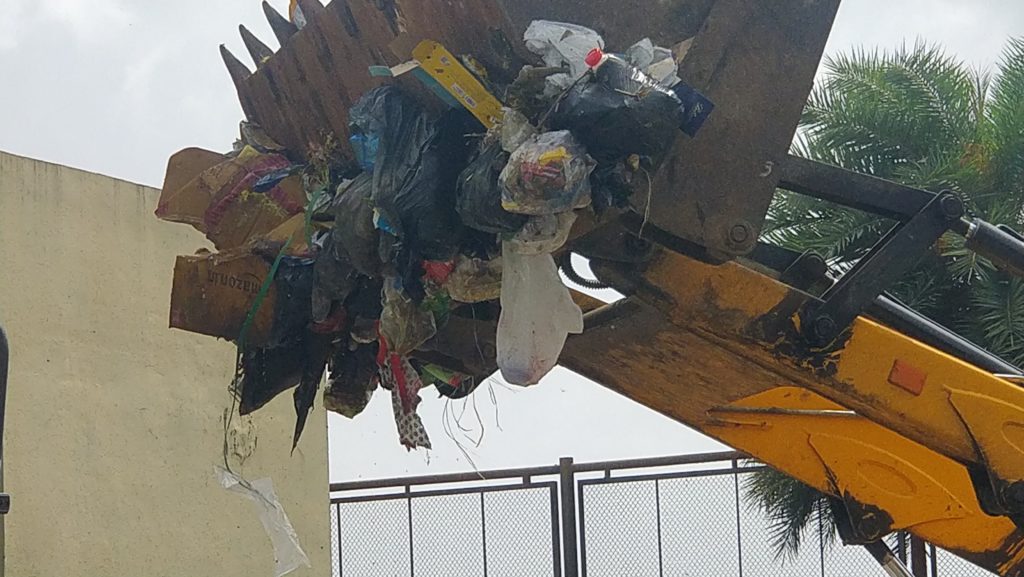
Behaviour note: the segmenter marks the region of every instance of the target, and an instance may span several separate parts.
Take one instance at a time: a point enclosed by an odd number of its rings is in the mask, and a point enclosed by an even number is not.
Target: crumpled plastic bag
[[[627,60],[634,66],[641,70],[665,87],[671,87],[681,81],[678,75],[678,65],[671,49],[654,45],[650,38],[645,38],[628,49],[626,53]]]
[[[351,419],[362,413],[368,405],[377,387],[378,368],[376,347],[354,345],[340,348],[334,352],[329,367],[329,382],[324,395],[324,404],[326,409]]]
[[[591,200],[590,176],[597,165],[569,131],[547,132],[529,139],[513,153],[500,177],[502,188],[502,207],[510,212],[535,216],[557,214],[589,205]]]
[[[584,328],[583,316],[560,277],[552,255],[522,255],[507,241],[503,245],[503,275],[501,295],[502,308],[497,335],[498,366],[504,379],[514,385],[527,386],[536,384],[556,366],[569,334],[581,334]]]
[[[497,142],[484,146],[479,155],[465,168],[459,179],[457,190],[457,210],[464,224],[476,230],[494,234],[516,232],[527,222],[528,216],[508,212],[502,206],[502,191],[499,181],[499,177],[509,157]]]
[[[312,567],[308,557],[302,548],[297,535],[275,492],[272,479],[266,478],[250,482],[222,467],[215,467],[215,473],[222,487],[231,492],[236,493],[253,502],[259,514],[260,520],[272,543],[275,561],[275,577],[283,577],[302,567]]]
[[[594,157],[600,165],[612,165],[633,154],[649,159],[652,167],[657,167],[677,137],[684,118],[682,103],[674,94],[634,67],[611,55],[607,55],[608,60],[598,68],[596,81],[582,83],[571,90],[559,105],[552,119],[552,126],[557,129],[571,131],[574,136]]]
[[[500,257],[490,260],[466,257],[461,255],[457,258],[455,267],[445,284],[444,288],[453,300],[460,303],[473,304],[491,301],[500,298],[502,279],[502,261]]]
[[[379,277],[382,265],[379,255],[379,232],[374,224],[373,207],[371,203],[373,188],[373,180],[372,173],[364,173],[352,181],[340,186],[334,199],[333,212],[335,217],[334,238],[334,250],[337,258],[346,260],[362,274],[374,278]]]
[[[397,279],[387,279],[384,284],[384,307],[380,322],[380,331],[387,343],[389,350],[399,355],[408,355],[434,336],[437,332],[434,315],[421,309],[418,305],[406,296]]]
[[[479,123],[465,110],[450,110],[437,120],[433,120],[417,101],[407,96],[395,86],[383,86],[367,92],[350,111],[350,122],[365,135],[379,137],[380,145],[374,164],[372,202],[386,226],[411,249],[426,260],[447,260],[453,258],[461,241],[462,224],[455,209],[455,190],[458,177],[469,157],[470,149],[467,135],[479,130]]]
[[[501,146],[504,151],[510,153],[514,152],[531,138],[537,135],[538,131],[524,114],[514,109],[506,108],[500,129],[500,134]]]
[[[532,217],[522,229],[515,236],[508,240],[509,244],[520,254],[529,255],[551,254],[561,248],[568,240],[577,217],[576,212],[568,212],[555,215],[547,215]]]
[[[545,65],[549,67],[568,67],[569,73],[549,76],[546,81],[545,94],[552,97],[568,88],[577,79],[587,72],[586,55],[595,48],[604,48],[604,40],[597,32],[585,27],[572,24],[542,20],[531,22],[524,35],[526,46],[529,51],[542,57]]]

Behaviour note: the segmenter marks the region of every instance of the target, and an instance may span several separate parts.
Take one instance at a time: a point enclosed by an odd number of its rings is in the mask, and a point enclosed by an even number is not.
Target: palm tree
[[[825,60],[825,75],[809,99],[794,148],[799,155],[929,190],[952,190],[961,196],[972,215],[1020,230],[1024,222],[1024,40],[1011,39],[994,74],[970,69],[938,48],[921,44],[888,52],[857,51]],[[966,249],[962,239],[949,234],[890,290],[900,300],[1015,364],[1024,364],[1024,282],[998,271],[991,263]],[[893,224],[886,219],[782,191],[770,210],[765,237],[770,242],[800,251],[813,250],[824,256],[836,272],[846,271],[868,252]],[[799,547],[804,528],[823,515],[832,536],[834,524],[826,496],[779,473],[767,470],[752,477],[746,488],[754,506],[766,512],[772,524],[772,539],[779,555],[793,554]]]

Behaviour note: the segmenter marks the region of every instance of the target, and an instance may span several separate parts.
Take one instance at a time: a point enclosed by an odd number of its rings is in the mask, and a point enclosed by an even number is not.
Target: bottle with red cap
[[[623,58],[614,54],[606,53],[598,47],[587,54],[585,61],[587,65],[593,72],[598,81],[618,91],[637,96],[641,96],[655,90],[668,93],[670,91],[644,72],[633,66]]]

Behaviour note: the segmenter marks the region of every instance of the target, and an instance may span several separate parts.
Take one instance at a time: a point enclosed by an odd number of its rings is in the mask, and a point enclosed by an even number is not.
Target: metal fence
[[[798,557],[780,560],[770,545],[767,520],[745,501],[743,479],[759,468],[737,453],[716,453],[703,455],[583,464],[564,458],[558,466],[339,484],[330,487],[334,577],[803,577],[865,577],[885,574],[871,556],[860,547],[830,547],[821,527],[805,532]],[[983,577],[991,574],[944,551],[929,547],[930,577]],[[904,555],[906,549],[894,538],[894,549]]]

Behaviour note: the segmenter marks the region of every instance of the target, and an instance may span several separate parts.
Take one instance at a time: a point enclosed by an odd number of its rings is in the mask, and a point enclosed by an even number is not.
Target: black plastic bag
[[[326,409],[351,419],[363,413],[378,385],[377,380],[378,369],[377,358],[377,344],[360,346],[355,348],[342,348],[334,352],[329,367],[329,384],[325,396]]]
[[[345,186],[339,188],[332,208],[335,218],[333,251],[338,259],[345,258],[362,274],[371,277],[380,277],[382,263],[379,257],[379,232],[373,223],[373,208],[371,201],[373,190],[373,174],[364,173]]]
[[[509,154],[502,149],[500,141],[483,146],[480,152],[460,175],[457,187],[457,210],[464,224],[476,230],[494,234],[513,233],[521,229],[528,220],[528,216],[509,212],[502,207],[502,192],[499,177],[509,158]]]
[[[357,287],[356,271],[345,255],[338,256],[335,246],[338,242],[336,237],[339,231],[335,229],[327,237],[324,243],[323,250],[319,251],[314,268],[315,278],[312,303],[312,321],[322,323],[330,316],[335,304],[346,300]]]
[[[652,167],[659,164],[678,135],[684,115],[679,99],[669,91],[652,89],[639,96],[624,94],[617,87],[599,82],[582,83],[572,89],[558,107],[552,119],[553,128],[571,131],[600,165],[611,165],[634,154],[649,160]]]
[[[306,342],[303,367],[299,385],[293,395],[293,400],[297,418],[293,438],[293,451],[297,446],[305,427],[309,414],[313,408],[317,392],[326,370],[332,351],[332,337],[323,335],[310,335]]]
[[[305,361],[305,339],[301,339],[288,345],[270,349],[252,349],[243,352],[241,361],[243,373],[238,392],[240,415],[244,416],[256,412],[268,404],[279,395],[298,385],[302,378]]]
[[[449,260],[457,253],[463,226],[455,209],[455,187],[457,178],[469,155],[468,135],[481,130],[479,124],[465,110],[451,110],[435,122],[414,99],[405,96],[397,87],[385,86],[368,92],[350,112],[351,121],[362,134],[380,136],[380,146],[374,168],[372,198],[373,204],[390,229],[418,256],[428,260]]]
[[[277,297],[275,311],[274,332],[276,336],[273,346],[293,340],[308,328],[312,319],[312,296],[315,275],[314,268],[315,260],[306,258],[284,257],[275,278]]]

